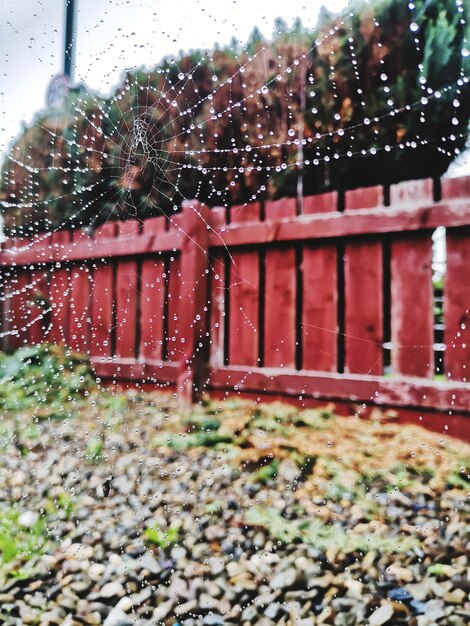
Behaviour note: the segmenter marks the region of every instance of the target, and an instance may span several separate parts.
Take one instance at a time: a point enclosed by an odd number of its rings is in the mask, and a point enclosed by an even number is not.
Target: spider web
[[[298,203],[303,194],[303,182],[326,164],[403,151],[410,153],[430,144],[438,152],[453,155],[460,136],[451,132],[443,138],[421,135],[391,144],[373,132],[392,118],[416,113],[425,121],[428,110],[441,99],[448,98],[455,112],[461,107],[461,95],[469,79],[464,75],[436,91],[421,81],[422,96],[414,102],[396,103],[391,92],[387,101],[388,110],[376,117],[368,113],[368,94],[363,94],[357,60],[357,43],[352,36],[352,16],[346,12],[325,35],[290,58],[272,66],[273,54],[268,43],[252,51],[243,50],[236,57],[237,70],[218,75],[216,53],[205,52],[190,66],[172,58],[151,72],[128,72],[110,98],[79,92],[68,99],[66,117],[73,134],[64,134],[62,113],[57,113],[56,125],[38,121],[36,126],[48,139],[49,163],[44,167],[34,164],[32,144],[11,150],[3,176],[9,184],[20,170],[23,181],[14,198],[1,201],[5,210],[27,211],[31,218],[30,225],[9,226],[20,239],[15,252],[23,252],[73,226],[78,234],[70,243],[71,249],[88,239],[90,233],[116,220],[137,222],[136,231],[120,236],[130,243],[139,236],[148,217],[165,218],[168,232],[175,231],[190,239],[179,218],[182,204],[186,203],[223,247],[223,258],[230,263],[231,283],[220,272],[220,258],[204,249],[214,285],[223,293],[244,285],[255,291],[259,285],[239,273],[236,251],[224,244],[224,233],[229,224],[241,221],[254,202],[264,202],[281,175],[294,171]],[[331,47],[339,31],[346,31],[351,64],[364,119],[358,124],[343,126],[339,113],[332,108],[330,129],[311,133],[300,121],[306,110],[319,117],[323,108],[316,95],[316,79],[307,70],[309,57],[317,49]],[[23,337],[26,330],[40,324],[47,338],[54,308],[46,301],[37,307],[37,295],[51,275],[64,269],[63,260],[51,267],[46,272],[30,274],[27,284],[17,285],[14,265],[2,272],[3,306],[6,311],[10,300],[22,296],[21,319],[13,319],[0,336],[5,339]],[[255,127],[240,133],[218,133],[218,128],[229,127],[253,105],[263,103],[275,87],[286,105],[282,131],[270,124],[272,110],[268,104],[260,106]],[[49,197],[39,197],[35,183],[45,173],[57,175],[63,192]],[[165,346],[173,361],[181,360],[186,354],[170,333],[167,320]],[[110,267],[114,261],[98,259],[91,268],[89,263],[77,263],[76,270],[86,273],[91,285],[97,267]],[[328,87],[333,99],[338,90],[338,71],[332,51]],[[210,81],[206,95],[199,96],[198,71],[209,66]],[[200,206],[205,204],[224,215],[222,227],[216,228]],[[370,128],[373,147],[356,149],[356,136]],[[73,207],[64,219],[47,222],[56,205]],[[445,263],[438,244],[434,257],[435,273],[445,276]],[[139,297],[143,297],[139,270],[129,270]],[[266,297],[264,306],[288,314],[282,303]],[[392,83],[384,67],[379,76],[386,92],[391,91]],[[304,77],[304,111],[299,96],[288,83],[301,85]],[[165,280],[170,281],[174,258],[170,254],[165,262]],[[247,329],[254,330],[250,314],[239,307]],[[66,342],[67,328],[60,329],[55,341]],[[369,25],[379,33],[380,24],[373,15]],[[127,316],[128,308],[115,311],[115,319]],[[415,29],[414,5],[410,2],[411,26]],[[234,381],[232,393],[236,393],[245,379]],[[65,286],[64,297],[70,299],[72,286]],[[341,150],[335,149],[335,138],[342,138]],[[212,322],[208,332],[212,335],[219,330]],[[330,328],[312,327],[327,334],[332,332]],[[456,13],[461,14],[462,3],[456,2]],[[372,373],[376,364],[371,362],[366,376]],[[166,388],[165,384],[153,382],[154,387]],[[205,280],[202,274],[193,289]],[[109,466],[110,474],[116,474],[116,468]],[[355,412],[360,416],[366,404]],[[63,443],[58,434],[57,448]]]

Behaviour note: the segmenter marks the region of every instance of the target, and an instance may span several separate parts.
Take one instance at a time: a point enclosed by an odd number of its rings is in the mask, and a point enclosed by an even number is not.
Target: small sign
[[[65,74],[59,74],[52,78],[47,89],[46,98],[47,107],[58,109],[63,107],[70,90],[70,86],[68,76]]]

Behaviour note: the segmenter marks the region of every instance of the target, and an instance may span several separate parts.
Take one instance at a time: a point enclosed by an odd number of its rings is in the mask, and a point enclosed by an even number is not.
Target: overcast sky
[[[85,81],[88,86],[105,94],[117,85],[120,75],[126,68],[143,66],[152,67],[167,55],[198,48],[213,48],[215,42],[228,43],[233,35],[245,43],[254,25],[258,26],[265,36],[271,36],[275,16],[282,16],[290,25],[296,16],[300,16],[305,25],[314,28],[322,0],[77,0],[77,29],[75,81]],[[22,121],[29,123],[36,112],[44,107],[47,86],[52,76],[62,72],[63,54],[65,0],[0,0],[0,152],[4,152],[20,131]],[[328,0],[328,8],[338,10],[346,5],[346,0]]]

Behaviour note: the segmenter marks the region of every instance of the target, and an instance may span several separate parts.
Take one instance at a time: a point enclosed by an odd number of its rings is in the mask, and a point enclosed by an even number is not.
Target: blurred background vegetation
[[[143,217],[171,212],[185,198],[196,197],[210,205],[239,204],[250,200],[295,195],[300,174],[305,195],[336,189],[344,189],[442,175],[466,143],[469,129],[470,84],[461,79],[469,75],[470,59],[464,49],[469,38],[468,5],[449,0],[416,0],[412,11],[404,0],[381,0],[372,4],[362,3],[335,17],[323,8],[315,32],[305,30],[298,19],[290,29],[282,19],[276,19],[273,40],[266,42],[257,27],[244,47],[234,38],[229,46],[206,54],[200,51],[166,60],[149,72],[142,70],[127,74],[110,98],[102,98],[80,85],[74,88],[63,110],[43,114],[20,136],[3,165],[0,194],[6,228],[9,232],[44,231],[69,219],[74,225],[97,224],[110,218]]]

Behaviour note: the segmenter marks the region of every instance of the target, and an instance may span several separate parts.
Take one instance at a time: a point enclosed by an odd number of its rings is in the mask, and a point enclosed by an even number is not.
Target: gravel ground
[[[7,411],[0,422],[0,624],[74,625],[181,624],[301,625],[330,624],[341,626],[394,624],[463,626],[470,621],[468,464],[470,448],[463,443],[410,426],[398,426],[378,413],[369,421],[336,417],[331,409],[302,411],[282,404],[260,405],[233,400],[222,403],[209,401],[191,410],[176,410],[172,398],[156,394],[93,392],[69,403],[67,419],[38,420],[36,410]]]

